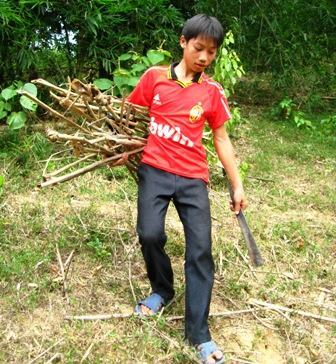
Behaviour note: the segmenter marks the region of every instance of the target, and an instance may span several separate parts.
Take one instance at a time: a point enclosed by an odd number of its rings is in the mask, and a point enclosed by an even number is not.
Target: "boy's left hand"
[[[238,187],[238,188],[233,189],[233,200],[231,200],[230,205],[230,209],[236,213],[234,214],[238,214],[240,210],[244,210],[247,206],[248,205],[246,196],[242,187]]]

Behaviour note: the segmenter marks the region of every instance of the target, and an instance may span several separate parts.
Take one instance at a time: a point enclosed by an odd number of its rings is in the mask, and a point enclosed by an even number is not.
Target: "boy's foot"
[[[141,317],[145,317],[152,316],[159,312],[162,308],[164,305],[164,299],[158,294],[154,293],[145,299],[141,301],[136,305],[134,310],[135,314]]]
[[[224,363],[224,357],[223,353],[212,340],[198,345],[198,347],[197,347],[199,359],[201,364],[219,364]]]

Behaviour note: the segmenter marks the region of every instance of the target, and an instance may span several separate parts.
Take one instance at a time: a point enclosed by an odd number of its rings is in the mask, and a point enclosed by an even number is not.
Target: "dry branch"
[[[307,317],[329,322],[336,323],[336,318],[328,317],[319,315],[304,311],[300,310],[293,309],[286,307],[273,304],[265,302],[252,299],[248,303],[255,306],[263,307],[271,310],[289,312],[287,313],[292,313],[306,317]]]
[[[126,314],[106,314],[84,315],[75,315],[73,316],[69,315],[65,316],[66,321],[67,320],[92,321],[107,320],[115,318],[128,318],[136,315],[133,313],[128,313]],[[211,317],[229,317],[258,311],[264,308],[251,308],[242,310],[234,311],[215,312],[208,315]],[[184,319],[184,316],[169,316],[165,319],[168,321],[174,321]]]
[[[69,81],[65,89],[42,79],[36,79],[33,83],[49,88],[50,94],[57,105],[52,107],[27,92],[23,91],[21,93],[36,103],[57,118],[67,122],[66,127],[60,123],[55,124],[55,130],[46,129],[47,136],[51,141],[58,142],[71,147],[75,160],[55,170],[50,170],[49,165],[55,162],[51,157],[48,161],[43,175],[44,181],[38,185],[44,187],[60,183],[71,179],[105,165],[112,167],[121,165],[125,165],[133,176],[139,162],[142,151],[147,142],[149,116],[147,108],[129,103],[126,99],[122,99],[102,93],[98,88],[91,84],[86,84],[76,79]],[[55,109],[63,109],[63,113]]]

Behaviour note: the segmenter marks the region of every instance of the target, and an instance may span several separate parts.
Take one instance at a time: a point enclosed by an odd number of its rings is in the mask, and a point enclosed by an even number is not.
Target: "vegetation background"
[[[49,362],[86,363],[194,363],[195,352],[183,346],[183,320],[169,320],[172,316],[183,315],[183,231],[174,210],[168,212],[167,230],[170,238],[167,248],[172,257],[178,294],[174,303],[159,318],[141,323],[132,317],[90,322],[63,319],[67,315],[113,313],[131,314],[134,303],[149,291],[134,228],[136,216],[136,185],[124,169],[102,169],[50,190],[36,190],[46,159],[63,148],[49,142],[43,134],[44,125],[56,122],[41,110],[17,95],[16,91],[22,87],[34,93],[28,81],[40,77],[57,84],[65,84],[69,75],[91,83],[99,79],[110,79],[119,95],[123,90],[118,84],[123,76],[127,86],[134,86],[133,76],[141,73],[154,50],[160,49],[168,59],[180,59],[178,40],[183,22],[192,15],[202,12],[216,16],[231,33],[225,47],[238,56],[228,63],[223,56],[210,72],[233,87],[228,100],[236,115],[229,131],[236,148],[250,203],[246,214],[267,264],[258,270],[250,266],[239,230],[226,205],[229,198],[222,180],[214,168],[210,188],[213,215],[216,276],[211,313],[257,309],[251,313],[210,319],[214,339],[223,347],[230,363],[336,363],[336,289],[336,195],[335,191],[336,163],[336,118],[335,111],[336,89],[336,3],[331,0],[265,0],[181,1],[149,0],[145,1],[83,0],[1,0],[0,5],[0,216],[0,361],[4,363]],[[260,308],[251,299],[291,308],[295,313]],[[59,258],[65,263],[70,256],[65,288]],[[315,319],[297,314],[298,309],[320,317]],[[51,102],[46,91],[38,90],[40,99]]]

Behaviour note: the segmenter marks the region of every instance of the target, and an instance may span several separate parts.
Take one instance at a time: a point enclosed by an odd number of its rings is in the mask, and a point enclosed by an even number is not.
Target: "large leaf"
[[[22,112],[12,112],[10,116],[8,117],[7,122],[9,126],[10,129],[14,130],[19,129],[23,127],[26,121],[26,117],[27,118],[25,113],[21,111]]]
[[[114,82],[120,90],[123,87],[121,86],[128,85],[129,76],[127,76],[115,75],[114,78]]]
[[[127,83],[130,86],[135,87],[137,85],[139,78],[137,77],[129,77]]]
[[[2,90],[1,95],[6,101],[12,98],[17,95],[17,94],[16,90],[14,90],[10,88],[5,88],[7,89]]]
[[[0,113],[0,119],[2,119],[7,116],[7,111],[3,110],[1,110]]]
[[[35,112],[37,108],[37,104],[28,98],[27,96],[23,95],[20,98],[20,103],[24,108],[28,110],[33,111]]]
[[[101,90],[105,90],[109,89],[113,86],[113,82],[110,80],[105,78],[102,78],[94,80],[93,84],[99,88]]]
[[[152,65],[158,64],[158,63],[162,62],[165,58],[164,54],[163,54],[159,51],[154,50],[150,50],[147,52],[147,56]]]
[[[132,65],[131,69],[136,73],[144,71],[147,68],[146,65],[139,63],[140,64],[136,64]]]
[[[36,97],[37,95],[37,88],[34,84],[30,83],[26,83],[26,85],[25,83],[22,89],[27,92]]]
[[[120,61],[124,61],[128,60],[132,58],[132,55],[128,53],[124,53],[126,54],[123,54],[118,57]]]
[[[12,106],[9,102],[5,102],[7,103],[4,103],[4,105],[3,109],[7,111],[11,111],[12,110]]]
[[[5,108],[5,102],[1,100],[0,101],[0,112],[4,110]]]

